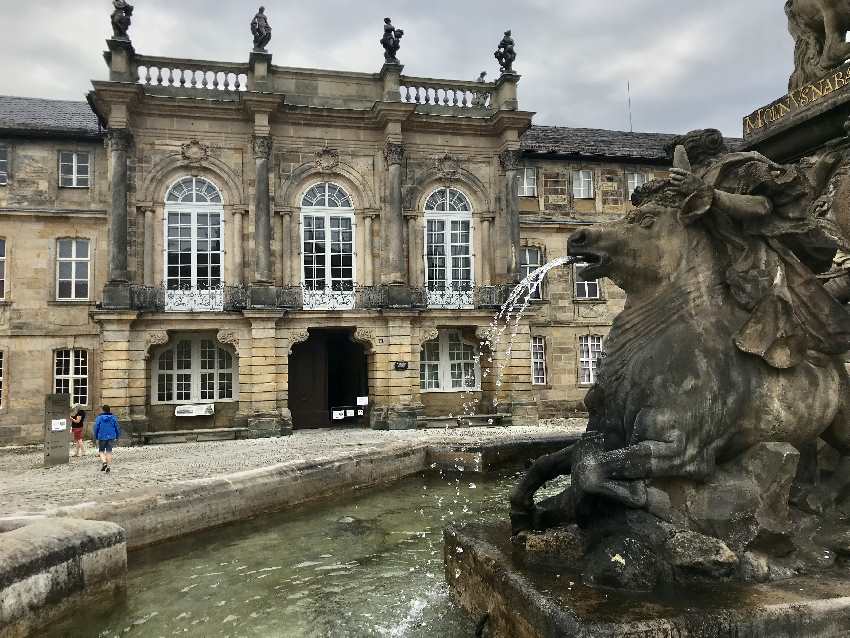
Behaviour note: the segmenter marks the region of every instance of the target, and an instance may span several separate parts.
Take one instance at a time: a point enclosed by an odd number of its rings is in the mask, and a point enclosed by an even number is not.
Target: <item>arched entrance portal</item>
[[[289,405],[294,427],[299,429],[327,427],[334,425],[344,425],[361,424],[365,422],[365,415],[358,415],[357,398],[368,395],[367,358],[363,345],[353,340],[353,330],[335,329],[309,329],[309,340],[295,345],[289,358]],[[333,419],[333,412],[341,412],[346,416],[342,419]]]

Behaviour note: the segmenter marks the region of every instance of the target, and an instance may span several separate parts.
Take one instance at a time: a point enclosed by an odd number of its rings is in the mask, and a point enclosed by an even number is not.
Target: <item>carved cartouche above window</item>
[[[184,160],[196,166],[201,164],[209,159],[210,149],[209,145],[201,142],[196,139],[190,141],[181,145],[181,154]]]
[[[340,162],[339,152],[337,150],[325,147],[317,152],[315,156],[314,164],[316,168],[324,172],[332,171],[337,168]]]
[[[388,165],[397,165],[402,163],[405,152],[405,148],[403,144],[398,143],[388,142],[385,146],[384,153],[385,159]]]
[[[461,167],[461,161],[448,153],[434,158],[434,167],[440,180],[454,180],[459,178]]]

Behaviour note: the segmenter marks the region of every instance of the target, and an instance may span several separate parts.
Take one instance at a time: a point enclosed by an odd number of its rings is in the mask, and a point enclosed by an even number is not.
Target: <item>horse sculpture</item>
[[[789,90],[797,89],[824,76],[831,70],[850,58],[850,43],[846,43],[846,36],[850,28],[850,0],[787,0],[785,7],[790,32],[795,41],[795,70],[789,82]]]
[[[760,444],[781,442],[797,447],[821,437],[844,458],[831,492],[836,493],[850,480],[850,381],[842,357],[808,350],[799,362],[785,367],[741,349],[737,339],[754,313],[734,298],[730,288],[730,253],[719,244],[724,241],[711,217],[687,216],[684,198],[669,180],[649,183],[636,192],[637,208],[620,221],[576,232],[568,242],[569,254],[590,265],[581,273],[584,279],[610,278],[628,294],[625,309],[614,321],[599,367],[597,381],[585,399],[590,416],[586,434],[578,444],[537,461],[514,492],[511,502],[513,534],[575,523],[591,528],[613,510],[642,511],[664,522],[676,520],[675,482],[697,485],[711,480],[720,468],[735,461]],[[537,505],[533,494],[548,480],[570,473],[572,482],[564,492]],[[750,237],[747,241],[764,242],[764,238]]]

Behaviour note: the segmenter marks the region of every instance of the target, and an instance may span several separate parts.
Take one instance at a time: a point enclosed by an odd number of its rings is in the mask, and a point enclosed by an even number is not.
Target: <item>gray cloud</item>
[[[661,0],[396,0],[316,0],[312,1],[270,0],[265,3],[274,34],[270,47],[277,65],[377,72],[383,60],[378,40],[385,14],[406,31],[400,55],[408,75],[471,79],[486,68],[492,80],[499,72],[492,54],[505,28],[512,27],[517,42],[521,108],[538,112],[537,123],[627,129],[626,86],[630,81],[635,130],[673,132],[714,125],[729,135],[740,135],[742,116],[783,94],[792,65],[792,42],[787,33],[782,0],[714,0],[710,3]],[[107,77],[102,54],[109,31],[109,0],[56,0],[46,3],[1,0],[0,57],[5,63],[3,94],[81,99],[93,80]],[[258,3],[227,0],[136,0],[131,37],[138,53],[217,60],[246,60],[252,43],[248,25]]]

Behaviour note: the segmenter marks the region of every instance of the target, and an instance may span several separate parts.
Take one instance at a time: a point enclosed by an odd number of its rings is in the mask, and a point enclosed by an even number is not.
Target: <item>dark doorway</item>
[[[357,397],[366,396],[368,392],[367,363],[363,346],[352,339],[353,330],[310,329],[310,339],[295,346],[289,358],[289,405],[292,415],[294,427],[299,429],[327,427],[334,425],[350,425],[358,420],[356,416]],[[339,420],[332,420],[332,410],[355,409],[355,416]]]

